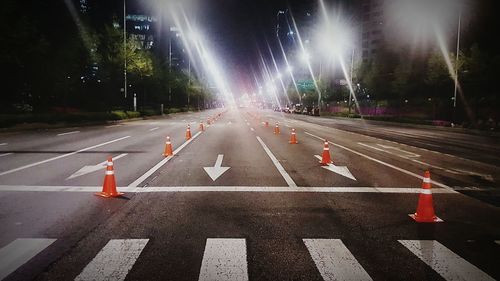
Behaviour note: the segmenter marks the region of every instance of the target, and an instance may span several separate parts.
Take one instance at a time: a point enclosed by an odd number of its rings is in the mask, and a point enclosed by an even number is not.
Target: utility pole
[[[126,0],[124,0],[123,3],[123,38],[124,58],[124,97],[126,100],[127,96],[127,63],[126,36]]]
[[[456,53],[455,71],[454,84],[454,90],[453,107],[453,111],[452,124],[453,124],[455,120],[457,99],[458,79],[459,58],[460,45],[460,41],[461,21],[461,11],[459,11],[458,22],[457,36]]]
[[[355,52],[354,48],[352,49],[351,60],[350,78],[350,82],[349,93],[348,109],[348,113],[350,116],[351,112],[351,108],[352,94],[353,86],[352,88],[353,78],[353,72],[354,56],[354,52]]]

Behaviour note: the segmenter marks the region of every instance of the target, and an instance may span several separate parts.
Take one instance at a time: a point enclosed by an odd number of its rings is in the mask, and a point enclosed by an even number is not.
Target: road
[[[250,108],[230,108],[178,114],[163,118],[107,125],[0,134],[0,280],[325,280],[500,280],[500,256],[500,158],[498,138],[424,127],[285,114]],[[424,170],[431,172],[433,199],[436,213],[444,223],[416,223],[407,215],[416,211]],[[126,194],[118,198],[104,198],[92,195],[102,189],[106,157],[113,157],[118,190]],[[322,167],[317,157],[323,153],[325,138],[328,142],[333,165]],[[171,137],[175,155],[167,158],[162,155],[167,135]],[[296,130],[298,144],[289,144],[291,128]],[[187,141],[184,135],[189,124],[193,137]],[[219,116],[214,124],[208,125],[206,120]],[[206,130],[201,131],[198,125],[202,119]],[[281,134],[272,133],[277,123]]]

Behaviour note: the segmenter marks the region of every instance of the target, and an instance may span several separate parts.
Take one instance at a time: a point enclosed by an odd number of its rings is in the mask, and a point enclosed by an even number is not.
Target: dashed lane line
[[[45,239],[41,238],[37,239],[27,238],[21,238],[15,240],[4,247],[0,249],[0,280],[2,280],[19,267],[29,261],[39,253],[56,241],[56,239]]]
[[[465,260],[437,241],[433,240],[397,240],[415,255],[438,273],[446,280],[489,280],[493,281],[494,279],[472,264]]]
[[[357,151],[336,143],[329,141],[328,142],[333,145],[341,148],[350,152],[358,155],[365,158],[373,161],[380,164],[396,170],[406,174],[417,178],[423,180],[423,176],[414,173],[388,163],[377,159]],[[450,187],[444,184],[432,180],[431,182],[435,185],[449,190],[449,191],[454,193],[457,191],[455,191]],[[315,135],[308,132],[305,132],[305,134],[318,139],[324,141],[325,139]]]
[[[57,136],[62,136],[74,134],[80,133],[80,131],[70,131],[72,132],[68,132],[57,134]]]
[[[256,137],[259,142],[276,167],[278,171],[282,176],[290,188],[291,187],[297,187],[296,183],[293,180],[283,167],[281,164],[262,140],[258,135],[257,137]]]
[[[10,155],[14,153],[2,153],[4,154],[0,154],[0,158],[1,157],[7,156]]]
[[[172,156],[168,156],[162,160],[153,167],[130,184],[127,186],[133,188],[137,187],[145,180],[158,170],[169,161],[174,157]],[[203,132],[199,131],[190,139],[185,142],[180,146],[172,153],[175,155],[179,153],[179,152],[202,133]]]
[[[324,281],[349,280],[372,280],[372,279],[340,239],[302,239],[307,248]]]
[[[246,247],[246,240],[241,238],[211,238],[207,239],[198,281],[214,281],[212,280],[221,281],[230,280],[241,281],[245,281],[249,279],[248,274],[247,256]]]
[[[0,146],[4,146],[9,144],[8,143],[0,143]]]
[[[86,151],[94,149],[103,146],[116,142],[129,138],[130,138],[130,136],[126,136],[121,138],[120,138],[99,144],[85,148],[69,153],[68,153],[58,156],[44,160],[30,164],[13,169],[0,173],[0,177],[1,176],[9,174],[29,168],[36,166],[53,161],[67,157]]]
[[[159,127],[155,127],[148,130],[150,131],[154,131],[158,129],[159,129]]]
[[[160,187],[148,186],[148,188],[137,188],[133,186],[127,187],[118,187],[118,191],[129,193],[158,193],[181,192],[250,192],[305,193],[373,193],[396,194],[420,194],[421,188],[388,187],[300,187],[278,186],[170,186]],[[0,185],[0,192],[76,192],[87,193],[97,192],[102,190],[102,186],[38,186],[16,185]],[[443,188],[433,188],[432,191],[435,194],[459,194]]]
[[[124,280],[136,261],[149,240],[150,239],[111,239],[106,245],[94,258],[75,279],[76,281],[91,280]]]

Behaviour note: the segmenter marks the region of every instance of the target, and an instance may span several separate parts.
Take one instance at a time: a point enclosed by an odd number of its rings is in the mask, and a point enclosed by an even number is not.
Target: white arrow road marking
[[[333,172],[339,174],[343,176],[351,179],[357,181],[355,177],[354,177],[346,166],[336,166],[333,164],[329,164],[326,166],[322,166],[322,168]],[[318,159],[320,160],[322,159],[321,156],[317,155],[313,155]]]
[[[105,166],[106,168],[107,161],[104,161],[100,163],[95,165],[85,166],[80,169],[67,178],[65,179],[67,180],[81,176],[100,170],[102,170]],[[114,161],[127,155],[129,154],[125,153],[114,157],[111,159]]]
[[[211,178],[214,181],[229,169],[231,168],[229,167],[221,167],[223,159],[223,154],[219,154],[218,156],[215,164],[214,167],[204,167],[204,169]]]

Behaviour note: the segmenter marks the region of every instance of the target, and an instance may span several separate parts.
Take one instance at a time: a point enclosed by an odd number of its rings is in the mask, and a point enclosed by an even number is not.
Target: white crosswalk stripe
[[[134,264],[149,240],[150,239],[114,239],[109,241],[106,245],[75,279],[76,280],[124,280],[130,270]]]
[[[46,248],[53,243],[57,239],[44,239],[20,238],[22,239],[17,239],[0,249],[0,280],[4,279],[7,276],[13,272],[18,268],[27,262]]]
[[[495,280],[475,266],[465,260],[435,240],[399,240],[399,242],[438,273],[446,280],[473,280],[477,281],[486,280]]]
[[[352,254],[342,242],[340,239],[303,239],[303,241],[316,265],[316,266],[324,280],[328,281],[341,280],[373,280],[358,262]]]
[[[212,280],[229,280],[240,281],[248,280],[247,258],[246,243],[245,239],[229,238],[224,239],[207,239],[199,277],[199,281]]]

